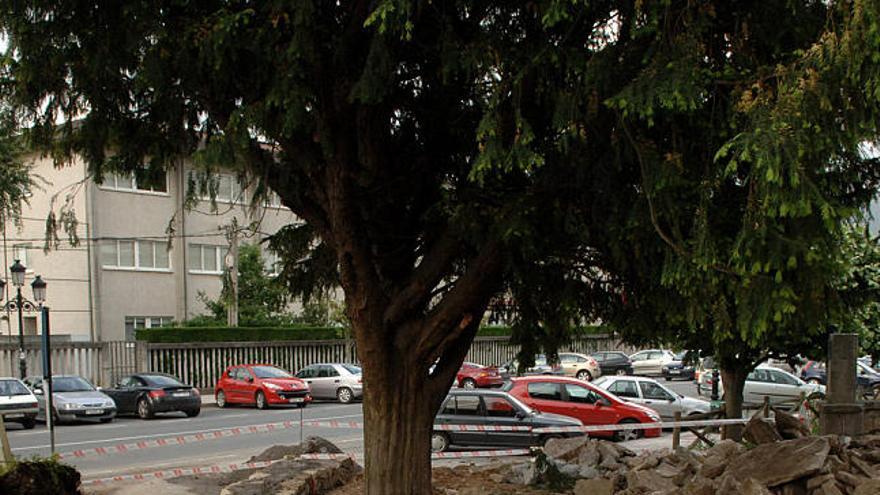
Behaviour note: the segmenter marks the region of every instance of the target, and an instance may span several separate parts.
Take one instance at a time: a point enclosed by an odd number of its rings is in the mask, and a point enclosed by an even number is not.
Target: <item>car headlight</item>
[[[115,402],[111,400],[104,402],[102,407],[109,408],[115,407]]]
[[[270,389],[275,390],[282,390],[283,388],[282,386],[272,383],[265,383],[265,386]]]
[[[66,410],[70,410],[81,409],[82,407],[80,404],[76,403],[65,403],[61,405],[61,409]]]
[[[648,412],[648,416],[655,422],[660,422],[661,418],[660,415],[655,412],[651,411],[652,412]]]

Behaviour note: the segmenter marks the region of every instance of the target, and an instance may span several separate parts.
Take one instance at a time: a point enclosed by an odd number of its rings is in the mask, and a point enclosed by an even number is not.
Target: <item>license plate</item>
[[[679,370],[669,370],[670,374],[679,374],[682,372]]]
[[[177,392],[172,394],[175,397],[188,397],[190,394],[187,392]]]
[[[289,403],[301,403],[305,401],[305,399],[303,398],[291,398],[287,401],[289,401]]]
[[[5,413],[4,418],[11,419],[23,418],[24,416],[24,414],[6,414]]]
[[[100,415],[104,413],[104,410],[100,409],[95,409],[91,410],[86,410],[85,413],[87,415]]]

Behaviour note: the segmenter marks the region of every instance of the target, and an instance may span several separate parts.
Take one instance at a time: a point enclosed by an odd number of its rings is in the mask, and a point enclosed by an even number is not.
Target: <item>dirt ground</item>
[[[475,472],[474,466],[461,465],[453,467],[434,467],[433,472],[433,479],[434,495],[508,495],[514,493],[521,495],[548,495],[560,493],[525,486],[494,482],[486,472]],[[363,495],[363,478],[361,474],[353,481],[328,493],[327,495]]]

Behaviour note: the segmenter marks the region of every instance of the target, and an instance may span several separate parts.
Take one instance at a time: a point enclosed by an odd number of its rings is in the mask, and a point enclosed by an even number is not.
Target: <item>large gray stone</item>
[[[543,451],[548,457],[565,461],[569,461],[578,457],[580,451],[585,448],[590,449],[595,449],[595,441],[586,436],[580,436],[569,438],[552,438],[547,441],[544,446]]]
[[[646,493],[652,493],[656,491],[673,490],[677,488],[675,484],[668,478],[666,478],[654,471],[648,470],[630,471],[626,474],[627,489],[632,490],[640,490]]]
[[[741,481],[750,477],[770,488],[781,485],[796,479],[818,473],[823,467],[828,457],[830,446],[828,439],[824,437],[807,437],[798,439],[760,445],[750,451],[739,454],[731,459],[729,466],[724,472],[725,476],[730,475]]]
[[[226,486],[221,491],[221,495],[310,495],[314,493],[323,493],[346,484],[362,469],[350,459],[345,459],[340,461],[316,461],[286,460],[280,461],[254,473],[246,479]]]
[[[285,457],[296,457],[304,454],[319,453],[342,453],[341,449],[331,442],[321,437],[315,436],[309,436],[302,443],[293,445],[277,445],[270,447],[256,456],[250,458],[248,462],[252,462],[271,461],[281,459]]]
[[[574,486],[573,495],[614,495],[615,486],[611,480],[604,478],[595,478],[597,479],[582,480],[578,480]]]

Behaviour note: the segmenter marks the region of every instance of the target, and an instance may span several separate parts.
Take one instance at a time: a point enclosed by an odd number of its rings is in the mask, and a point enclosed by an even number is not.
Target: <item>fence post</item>
[[[763,412],[763,417],[765,418],[769,418],[770,414],[770,405],[769,396],[764,396],[763,400],[763,404],[762,408]]]
[[[677,450],[680,446],[681,426],[677,423],[681,421],[681,412],[677,410],[674,414],[674,420],[676,424],[673,429],[672,444],[672,449],[673,451]]]
[[[146,372],[151,371],[149,368],[149,351],[147,347],[147,343],[143,341],[135,341],[135,372]]]

